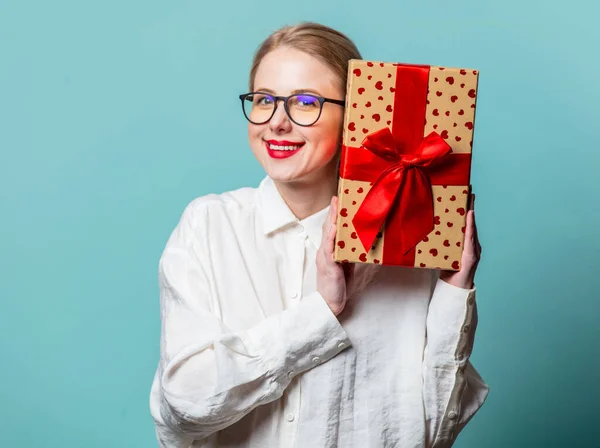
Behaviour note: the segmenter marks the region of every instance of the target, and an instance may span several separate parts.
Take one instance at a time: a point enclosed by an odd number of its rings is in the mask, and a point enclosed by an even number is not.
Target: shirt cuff
[[[457,361],[462,364],[468,360],[472,347],[470,341],[475,330],[476,321],[474,317],[475,301],[475,288],[467,289],[454,286],[438,278],[429,306],[427,321],[427,350],[429,363],[444,363],[448,361]]]
[[[255,345],[261,348],[264,361],[270,373],[274,375],[277,382],[287,385],[293,377],[300,373],[310,369],[332,358],[352,344],[347,334],[336,317],[331,310],[320,293],[316,292],[302,298],[299,304],[294,308],[283,311],[278,317],[265,326],[258,326],[248,335]]]

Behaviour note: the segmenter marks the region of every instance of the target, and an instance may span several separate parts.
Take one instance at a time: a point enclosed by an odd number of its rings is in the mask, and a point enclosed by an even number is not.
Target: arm
[[[426,418],[428,447],[435,448],[451,447],[459,433],[483,404],[489,392],[489,388],[469,361],[472,350],[477,323],[477,309],[475,299],[475,289],[465,289],[454,286],[436,277],[435,286],[430,302],[427,320],[427,342],[424,355],[423,368],[424,389],[423,393]]]
[[[198,257],[201,245],[196,238],[195,212],[188,207],[167,245],[160,262],[159,277],[162,327],[160,360],[151,391],[150,406],[161,447],[186,447],[195,439],[202,439],[236,422],[258,406],[278,399],[295,376],[333,357],[350,344],[345,332],[319,293],[314,293],[303,298],[297,307],[271,316],[246,331],[237,333],[229,331],[213,311],[216,306],[211,295],[207,274]],[[243,294],[231,300],[244,301]]]

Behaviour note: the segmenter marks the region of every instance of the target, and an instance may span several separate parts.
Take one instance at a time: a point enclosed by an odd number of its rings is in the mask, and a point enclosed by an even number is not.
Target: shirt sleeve
[[[427,341],[424,354],[423,371],[424,390],[423,395],[427,426],[428,448],[442,448],[451,447],[460,432],[483,404],[489,392],[489,388],[469,361],[472,352],[477,322],[477,307],[475,299],[475,289],[462,289],[446,283],[435,275],[434,286],[429,306],[427,320]]]
[[[202,439],[236,422],[258,406],[278,399],[295,376],[333,357],[351,344],[341,325],[318,292],[303,297],[298,306],[270,316],[258,324],[242,332],[231,332],[214,313],[206,268],[200,263],[198,241],[194,239],[194,216],[189,205],[167,244],[159,265],[159,277],[161,316],[161,332],[160,359],[150,394],[150,410],[156,426],[157,436],[161,447],[188,447],[193,440]],[[241,302],[245,299],[241,290],[239,297],[230,298]]]

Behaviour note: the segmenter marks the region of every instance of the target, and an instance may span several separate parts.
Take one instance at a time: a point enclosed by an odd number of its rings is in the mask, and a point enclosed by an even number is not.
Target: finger
[[[474,219],[474,233],[473,244],[474,252],[476,256],[477,259],[479,259],[482,251],[482,247],[478,239],[477,227]]]
[[[329,237],[331,241],[331,257],[328,259],[333,262],[334,261],[333,252],[335,248],[335,240],[337,232],[337,220],[338,198],[334,196],[332,204],[332,211],[331,222],[330,233]]]
[[[473,244],[474,242],[474,211],[470,209],[467,213],[466,221],[465,238],[465,246],[468,242],[468,244]]]
[[[473,209],[473,229],[474,235],[473,237],[476,244],[479,244],[478,234],[478,230],[476,220],[475,213]]]
[[[335,211],[334,208],[333,201],[333,197],[331,201],[330,200],[330,205],[328,214],[323,224],[323,229],[322,236],[323,242],[322,247],[326,246],[331,230],[333,220]]]
[[[331,211],[330,218],[331,223],[334,227],[337,222],[337,218],[338,200],[337,196],[333,196],[331,201],[331,205],[330,210]]]
[[[477,241],[475,240],[474,217],[474,213],[472,209],[467,212],[467,219],[463,251],[462,256],[463,266],[467,266],[476,265],[479,259],[479,250]]]
[[[473,193],[471,193],[469,203],[469,208],[472,212],[473,230],[473,237],[475,241],[478,241],[477,227],[476,223],[475,214],[474,212],[476,195]]]
[[[330,206],[330,212],[328,216],[327,231],[324,235],[325,241],[324,247],[327,261],[332,261],[335,243],[336,228],[337,206],[337,197],[333,196]]]
[[[330,226],[332,212],[333,206],[333,197],[330,202],[330,207],[326,218],[323,223],[322,227],[323,237],[325,237],[329,230],[329,224]]]

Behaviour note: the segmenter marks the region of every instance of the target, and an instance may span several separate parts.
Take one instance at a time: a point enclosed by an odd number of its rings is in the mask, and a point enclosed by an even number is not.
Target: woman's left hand
[[[478,239],[477,231],[474,214],[474,209],[475,195],[471,194],[470,204],[466,219],[466,224],[464,244],[461,262],[461,269],[458,271],[449,271],[445,270],[440,272],[440,279],[454,286],[465,289],[472,289],[474,286],[474,278],[481,254],[481,246]]]

